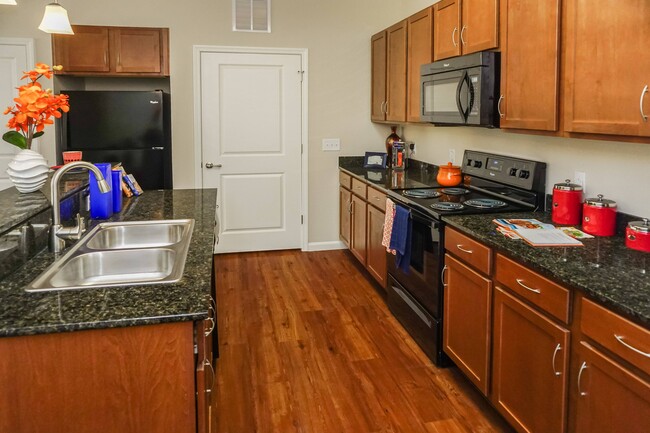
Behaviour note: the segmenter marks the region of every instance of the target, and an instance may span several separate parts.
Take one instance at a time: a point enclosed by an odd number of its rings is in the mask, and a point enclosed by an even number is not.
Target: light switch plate
[[[583,194],[586,194],[586,174],[585,172],[575,171],[574,174],[574,183],[575,183],[582,186],[583,190]]]
[[[338,138],[324,138],[326,139],[322,139],[322,150],[325,151],[339,151],[340,149],[340,139]]]

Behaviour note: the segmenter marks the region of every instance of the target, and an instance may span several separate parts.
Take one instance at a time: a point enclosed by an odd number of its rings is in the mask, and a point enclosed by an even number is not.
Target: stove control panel
[[[545,163],[521,159],[508,156],[492,154],[484,152],[465,150],[462,168],[463,173],[474,176],[532,191],[544,191],[545,187],[546,167]]]

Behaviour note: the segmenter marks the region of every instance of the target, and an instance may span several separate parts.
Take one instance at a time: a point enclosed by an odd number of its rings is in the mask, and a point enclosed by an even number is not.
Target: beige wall
[[[337,159],[338,155],[360,155],[367,150],[380,151],[390,128],[369,122],[370,78],[370,35],[435,2],[427,0],[273,0],[272,34],[235,33],[231,31],[231,0],[113,0],[109,1],[61,0],[74,24],[170,27],[171,81],[175,185],[179,188],[194,187],[192,45],[205,45],[309,48],[309,242],[325,242],[338,240]],[[428,126],[407,126],[404,137],[417,142],[419,159],[434,163],[446,162],[449,148],[455,148],[458,159],[464,148],[481,149],[543,160],[549,163],[548,183],[571,177],[575,169],[587,172],[588,193],[602,193],[619,201],[623,211],[649,216],[650,146],[580,140],[545,138],[472,128],[436,128]],[[19,0],[18,7],[0,6],[0,37],[27,37],[36,39],[36,61],[51,62],[49,36],[37,30],[47,0]],[[321,152],[321,138],[341,137],[341,152]],[[44,155],[53,159],[51,134],[45,134]]]

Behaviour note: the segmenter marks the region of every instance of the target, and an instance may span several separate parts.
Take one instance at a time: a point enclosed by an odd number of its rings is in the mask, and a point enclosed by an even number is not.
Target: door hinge
[[[300,75],[301,84],[303,82],[304,76],[305,71],[304,70],[299,70],[298,72]]]
[[[301,225],[304,224],[304,215],[301,215]]]
[[[304,145],[301,141],[301,156],[304,152],[303,147]]]

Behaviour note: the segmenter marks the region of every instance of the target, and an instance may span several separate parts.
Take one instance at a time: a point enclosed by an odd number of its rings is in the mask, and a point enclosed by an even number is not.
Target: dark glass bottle
[[[401,139],[397,133],[396,132],[397,127],[395,126],[391,126],[391,134],[387,137],[386,142],[386,151],[388,156],[387,159],[387,165],[388,167],[392,166],[392,161],[393,143],[396,141],[401,141]]]

